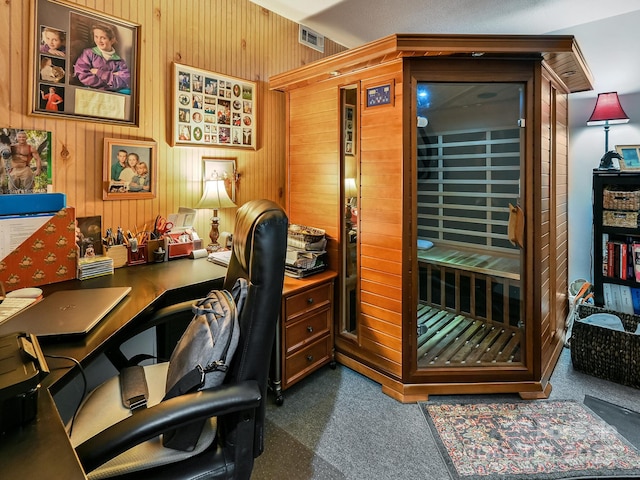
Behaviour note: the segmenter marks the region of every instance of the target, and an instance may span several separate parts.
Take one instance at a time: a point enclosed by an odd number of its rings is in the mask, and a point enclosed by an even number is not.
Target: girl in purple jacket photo
[[[96,47],[84,49],[74,64],[74,73],[77,78],[84,86],[111,91],[118,91],[122,93],[129,93],[130,73],[125,60],[116,53],[114,46],[117,42],[115,27],[104,24],[93,24],[91,29]]]

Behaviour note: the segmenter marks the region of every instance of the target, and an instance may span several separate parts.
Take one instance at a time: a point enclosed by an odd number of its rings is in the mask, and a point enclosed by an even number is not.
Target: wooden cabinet
[[[632,302],[630,288],[640,288],[640,283],[636,281],[633,245],[640,242],[640,229],[638,225],[638,219],[640,208],[640,173],[594,170],[593,182],[594,300],[596,305],[602,306],[606,303],[609,308],[621,311],[632,307],[627,302]]]
[[[271,383],[275,393],[277,405],[283,403],[282,391],[299,381],[322,366],[334,361],[333,337],[334,285],[335,271],[327,271],[302,279],[285,278],[282,299],[281,314],[274,352],[273,367]]]

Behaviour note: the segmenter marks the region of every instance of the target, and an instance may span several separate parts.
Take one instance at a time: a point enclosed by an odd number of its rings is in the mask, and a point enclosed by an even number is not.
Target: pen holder
[[[147,261],[150,263],[159,263],[167,260],[167,254],[164,241],[163,239],[151,239],[146,242],[148,256]]]
[[[127,247],[127,251],[128,257],[127,264],[130,266],[134,265],[143,264],[147,262],[147,245],[143,244],[139,245],[135,239],[131,239]]]
[[[113,245],[106,249],[105,255],[113,259],[113,264],[114,268],[118,268],[127,265],[128,261],[128,248],[124,245]]]

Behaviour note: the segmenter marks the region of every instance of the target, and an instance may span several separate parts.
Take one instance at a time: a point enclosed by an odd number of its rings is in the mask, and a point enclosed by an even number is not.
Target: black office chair
[[[282,293],[287,236],[287,217],[279,205],[267,200],[256,200],[243,205],[237,212],[231,259],[224,282],[224,288],[231,290],[237,278],[245,277],[249,284],[247,297],[239,317],[240,341],[223,386],[184,395],[159,403],[164,395],[167,363],[144,366],[149,390],[148,408],[139,410],[132,414],[122,405],[118,378],[110,379],[90,393],[79,411],[74,423],[71,438],[83,466],[91,478],[143,478],[166,479],[202,478],[249,479],[255,459],[263,450],[263,432],[268,371]],[[194,452],[185,452],[162,447],[160,434],[173,428],[203,419],[209,419]],[[154,325],[186,315],[191,317],[191,301],[159,310],[148,324]]]

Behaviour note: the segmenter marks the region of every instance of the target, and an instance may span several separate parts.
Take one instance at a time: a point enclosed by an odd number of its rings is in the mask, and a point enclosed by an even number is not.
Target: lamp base
[[[207,252],[210,253],[217,252],[224,249],[222,246],[217,243],[213,244],[209,244],[206,248]]]

